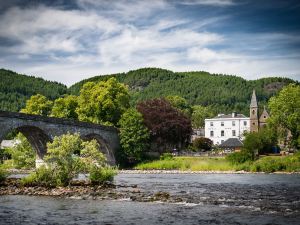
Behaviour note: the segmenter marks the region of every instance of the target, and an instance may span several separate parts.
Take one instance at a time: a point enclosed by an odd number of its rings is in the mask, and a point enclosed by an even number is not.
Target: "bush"
[[[92,184],[97,185],[102,184],[109,181],[113,181],[114,176],[117,174],[115,169],[111,167],[101,167],[93,166],[90,170],[89,178],[91,183]]]
[[[40,166],[36,171],[21,179],[21,184],[27,186],[34,186],[39,185],[37,186],[53,187],[61,185],[61,182],[54,170],[45,166]]]
[[[269,157],[265,157],[253,163],[253,164],[251,167],[251,171],[256,172],[265,172],[269,173],[277,171],[285,171],[286,169],[286,164],[283,159],[279,157],[280,158]]]
[[[0,184],[3,183],[6,179],[8,175],[7,171],[4,169],[0,168]]]
[[[204,137],[199,137],[201,138],[196,138],[193,142],[193,148],[197,150],[208,151],[212,149],[213,142],[209,139]]]
[[[160,160],[168,160],[173,159],[173,155],[170,153],[164,153],[160,156]]]
[[[28,141],[25,136],[20,133],[19,133],[14,140],[17,143],[12,147],[7,149],[6,151],[10,154],[13,161],[13,164],[15,168],[20,169],[27,169],[34,168],[35,166],[36,153],[35,152],[32,148],[31,144]]]
[[[248,161],[252,161],[254,160],[254,156],[253,153],[245,150],[240,151],[242,152],[238,152],[232,153],[226,156],[226,159],[232,163],[233,164],[240,164],[244,163]]]

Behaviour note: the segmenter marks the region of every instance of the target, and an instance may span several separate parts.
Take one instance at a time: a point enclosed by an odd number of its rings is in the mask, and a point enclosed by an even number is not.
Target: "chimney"
[[[236,112],[232,112],[232,117],[235,118],[237,114]]]

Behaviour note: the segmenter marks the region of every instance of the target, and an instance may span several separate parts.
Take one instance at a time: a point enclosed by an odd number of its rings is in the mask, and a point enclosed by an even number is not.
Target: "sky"
[[[204,71],[241,76],[246,79],[257,79],[263,77],[273,76],[288,77],[300,81],[300,0],[294,0],[178,0],[43,0],[0,0],[0,68],[10,69],[19,73],[41,77],[61,82],[69,86],[79,81],[93,76],[127,71],[145,67],[157,67],[177,71]]]

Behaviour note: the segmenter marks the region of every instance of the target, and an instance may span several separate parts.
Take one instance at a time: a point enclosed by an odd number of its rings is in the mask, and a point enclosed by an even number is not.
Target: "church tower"
[[[267,120],[269,117],[269,115],[265,107],[264,108],[264,109],[260,117],[259,122],[259,127],[265,127],[267,124]]]
[[[259,127],[258,112],[258,107],[256,95],[255,90],[253,90],[251,101],[250,108],[250,132],[258,132]]]

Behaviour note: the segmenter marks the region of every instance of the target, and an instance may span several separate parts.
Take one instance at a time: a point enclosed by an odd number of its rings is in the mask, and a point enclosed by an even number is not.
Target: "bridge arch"
[[[37,160],[42,160],[47,151],[47,147],[46,146],[47,142],[51,141],[51,140],[50,136],[45,133],[42,129],[36,126],[28,125],[18,125],[14,127],[6,130],[2,132],[2,134],[0,138],[0,143],[6,135],[10,132],[14,130],[23,134],[31,145],[37,156]]]
[[[95,133],[91,133],[86,135],[81,135],[81,138],[85,141],[89,141],[95,139],[99,145],[100,147],[100,149],[99,150],[105,155],[107,159],[107,163],[111,165],[115,165],[116,162],[113,150],[109,143],[100,135]]]

